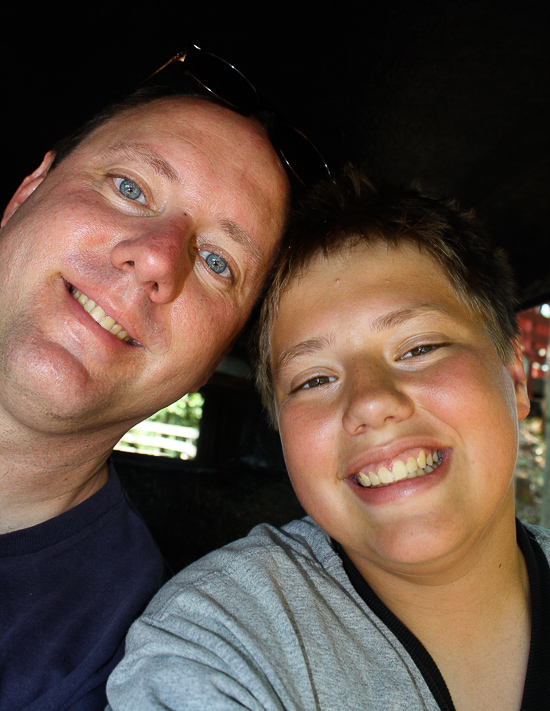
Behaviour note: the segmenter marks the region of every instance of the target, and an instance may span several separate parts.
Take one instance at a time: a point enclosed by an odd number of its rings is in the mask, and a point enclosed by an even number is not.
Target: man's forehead
[[[104,151],[106,155],[125,152],[127,157],[145,159],[155,171],[172,181],[176,177],[169,164],[181,175],[179,167],[173,161],[182,149],[204,154],[213,163],[222,166],[224,160],[252,171],[265,187],[289,193],[290,187],[285,170],[263,127],[254,119],[246,117],[207,100],[193,97],[170,97],[155,100],[151,102],[124,110],[99,126],[84,140],[81,148],[90,151],[96,156]],[[172,159],[168,156],[172,147]]]
[[[178,96],[160,98],[132,107],[127,108],[116,114],[102,126],[109,132],[123,133],[126,129],[146,133],[149,129],[157,130],[161,127],[166,130],[174,129],[197,132],[204,137],[213,132],[223,134],[228,130],[245,132],[263,138],[269,145],[269,140],[265,131],[255,119],[243,116],[227,108],[206,99],[196,97]]]

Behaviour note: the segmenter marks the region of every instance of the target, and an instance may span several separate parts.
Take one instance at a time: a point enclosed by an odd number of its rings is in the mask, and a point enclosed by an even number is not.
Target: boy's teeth
[[[416,459],[412,456],[407,459],[406,463],[400,460],[396,460],[392,466],[391,470],[384,466],[380,467],[376,472],[369,470],[368,473],[361,471],[356,475],[357,481],[362,487],[381,487],[405,479],[411,479],[432,472],[438,467],[441,462],[441,452],[437,450],[431,451],[427,453],[421,449]]]
[[[371,486],[371,483],[369,479],[369,476],[363,472],[359,472],[357,476],[358,481],[362,486],[367,487]]]
[[[401,461],[399,460],[395,462],[392,468],[392,472],[394,476],[395,481],[398,481],[407,477],[409,473],[406,465]]]
[[[130,343],[132,340],[122,326],[115,321],[112,317],[106,315],[105,311],[91,299],[78,290],[73,287],[70,292],[74,299],[77,300],[96,322],[105,329],[120,339]]]

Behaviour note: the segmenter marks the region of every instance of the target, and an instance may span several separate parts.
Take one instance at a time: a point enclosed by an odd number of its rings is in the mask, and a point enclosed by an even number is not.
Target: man
[[[6,208],[0,231],[0,433],[1,488],[0,493],[0,710],[24,709],[97,709],[105,706],[104,683],[122,653],[124,632],[161,583],[161,565],[153,542],[126,500],[108,458],[117,441],[133,425],[204,383],[241,331],[273,261],[286,220],[290,189],[279,146],[276,150],[260,123],[228,102],[161,92],[160,97],[132,100],[92,123],[59,154],[48,152],[38,169],[24,180]]]

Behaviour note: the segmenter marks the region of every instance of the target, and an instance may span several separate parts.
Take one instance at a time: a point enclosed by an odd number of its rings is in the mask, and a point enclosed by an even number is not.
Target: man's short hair
[[[438,198],[425,194],[416,187],[406,188],[387,185],[375,187],[365,174],[351,166],[346,166],[341,179],[319,184],[301,202],[290,218],[289,229],[281,250],[281,258],[273,274],[261,309],[253,347],[257,385],[272,426],[277,426],[274,408],[274,396],[270,360],[271,330],[283,294],[293,281],[306,271],[311,260],[321,252],[326,256],[363,242],[368,244],[383,242],[395,248],[402,244],[415,245],[441,267],[458,297],[475,318],[483,321],[503,363],[509,363],[519,334],[516,312],[515,286],[511,269],[504,251],[493,246],[473,211],[462,211],[455,200]],[[429,279],[429,274],[415,276],[419,279]]]
[[[80,146],[85,139],[98,128],[125,111],[140,107],[165,96],[165,92],[153,87],[139,89],[121,99],[110,104],[100,110],[70,134],[62,138],[52,147],[55,152],[55,157],[51,167],[55,167]]]

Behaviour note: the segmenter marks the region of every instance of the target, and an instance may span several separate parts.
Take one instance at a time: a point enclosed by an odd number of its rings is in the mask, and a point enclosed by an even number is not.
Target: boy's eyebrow
[[[388,313],[381,315],[374,319],[371,325],[373,331],[378,333],[399,325],[414,318],[420,317],[431,312],[449,314],[449,310],[443,305],[436,305],[432,303],[422,303],[411,307],[396,309]],[[316,337],[290,346],[281,352],[274,365],[273,372],[273,376],[286,367],[290,361],[300,356],[313,354],[330,345],[332,339],[329,333],[329,336]]]
[[[330,344],[330,336],[325,337],[320,337],[307,340],[291,346],[281,352],[274,366],[273,371],[274,375],[281,370],[285,368],[288,363],[293,359],[300,356],[313,354]]]
[[[372,329],[376,332],[380,332],[399,325],[413,318],[419,317],[431,312],[449,314],[449,310],[442,304],[422,303],[406,308],[399,308],[375,318],[372,323]]]

